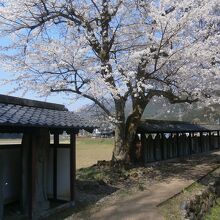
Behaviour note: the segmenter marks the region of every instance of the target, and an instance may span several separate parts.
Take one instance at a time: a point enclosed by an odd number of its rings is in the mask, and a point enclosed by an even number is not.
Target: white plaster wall
[[[65,148],[58,148],[57,151],[57,198],[62,200],[66,200],[69,201],[70,197],[70,150]],[[48,185],[47,189],[49,198],[52,198],[53,190],[53,149],[51,149],[48,163],[48,182],[47,180]]]

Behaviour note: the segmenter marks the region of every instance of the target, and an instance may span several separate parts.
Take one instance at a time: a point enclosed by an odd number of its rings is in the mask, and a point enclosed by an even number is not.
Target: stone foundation
[[[206,214],[210,211],[210,208],[214,206],[216,202],[216,200],[220,195],[220,177],[213,182],[209,184],[204,190],[202,190],[194,196],[191,200],[185,201],[183,202],[181,206],[182,218],[184,220],[202,220]]]

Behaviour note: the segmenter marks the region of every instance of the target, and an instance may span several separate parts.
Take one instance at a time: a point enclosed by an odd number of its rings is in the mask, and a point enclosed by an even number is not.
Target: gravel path
[[[191,183],[191,181],[186,181],[186,182],[179,180],[174,180],[169,183],[162,183],[156,184],[151,187],[147,190],[133,194],[119,201],[116,201],[107,207],[103,208],[100,212],[96,213],[89,218],[92,220],[149,220],[162,220],[164,219],[160,214],[157,208],[158,204],[170,197]]]
[[[94,220],[164,220],[163,216],[159,213],[159,209],[157,207],[161,202],[165,201],[174,195],[178,193],[184,188],[188,186],[198,179],[202,177],[220,165],[220,152],[215,152],[204,158],[202,158],[202,162],[197,164],[192,163],[190,167],[189,163],[188,166],[184,166],[184,162],[182,169],[183,169],[182,173],[178,173],[180,172],[177,165],[177,169],[172,171],[174,173],[167,173],[166,177],[168,178],[164,177],[162,182],[160,181],[153,183],[150,185],[146,185],[147,190],[132,193],[127,195],[122,198],[114,199],[106,204],[102,204],[101,210],[98,210],[91,214],[89,219]]]

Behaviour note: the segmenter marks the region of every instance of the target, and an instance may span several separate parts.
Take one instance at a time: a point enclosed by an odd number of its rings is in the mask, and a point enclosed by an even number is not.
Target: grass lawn
[[[77,137],[76,150],[76,165],[77,169],[90,166],[94,164],[99,160],[110,160],[112,155],[114,140],[113,138],[109,139],[110,138],[89,138]]]

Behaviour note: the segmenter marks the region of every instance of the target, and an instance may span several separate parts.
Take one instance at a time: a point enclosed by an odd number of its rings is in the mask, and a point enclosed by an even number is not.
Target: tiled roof
[[[157,133],[161,132],[165,133],[180,132],[200,132],[205,131],[203,132],[214,131],[219,131],[220,129],[220,125],[199,124],[195,124],[188,122],[178,121],[174,121],[156,120],[152,120],[149,119],[141,121],[141,122],[138,128],[139,133],[140,132],[153,133]]]
[[[56,104],[51,103],[37,102],[30,100],[31,104],[30,106],[27,102],[26,105],[13,104],[16,103],[22,103],[20,98],[15,98],[20,102],[13,102],[12,98],[5,102],[1,101],[1,96],[0,99],[0,126],[29,127],[46,127],[50,128],[69,129],[83,129],[90,130],[96,127],[89,121],[82,118],[77,114],[67,111],[64,107],[62,111],[59,104],[56,111]],[[52,107],[49,105],[53,105],[53,109],[47,107]],[[43,103],[45,106],[45,108],[42,107]],[[38,107],[40,103],[40,107]]]

